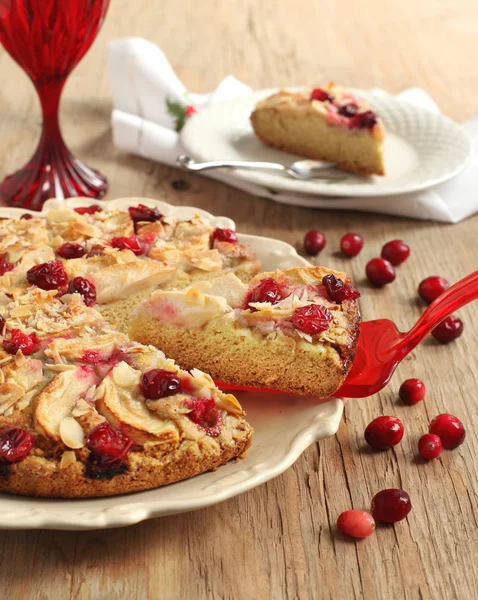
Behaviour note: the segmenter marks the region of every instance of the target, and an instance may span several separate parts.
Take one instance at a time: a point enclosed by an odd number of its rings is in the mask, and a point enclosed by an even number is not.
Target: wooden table
[[[476,373],[478,367],[477,304],[461,311],[466,330],[459,340],[447,347],[428,341],[403,364],[387,389],[371,398],[349,402],[338,435],[309,448],[293,467],[273,481],[228,502],[198,512],[154,520],[125,529],[92,532],[16,531],[0,533],[0,589],[6,599],[176,599],[332,598],[337,599],[473,599],[478,597],[478,510],[477,435],[478,419]],[[478,4],[470,0],[420,0],[354,2],[350,0],[255,0],[203,1],[114,0],[104,27],[92,49],[69,80],[62,103],[63,130],[74,152],[110,177],[110,198],[132,195],[162,198],[174,204],[190,204],[232,217],[241,231],[278,237],[298,246],[305,232],[312,227],[325,231],[329,242],[319,261],[328,266],[347,269],[363,292],[361,306],[364,319],[389,316],[405,329],[421,312],[415,291],[421,278],[436,273],[454,281],[478,267],[478,216],[453,226],[373,215],[292,208],[258,199],[224,185],[117,152],[112,145],[109,122],[111,107],[105,64],[105,44],[110,39],[137,34],[160,44],[189,88],[205,92],[230,72],[256,88],[334,80],[358,87],[380,86],[394,92],[408,86],[423,86],[436,100],[445,113],[458,120],[469,118],[478,103],[477,33]],[[0,52],[0,176],[13,171],[29,157],[39,136],[39,107],[31,84],[4,51]],[[368,509],[373,494],[386,487],[402,487],[410,493],[414,507],[407,520],[392,527],[380,527],[372,537],[357,544],[338,533],[334,524],[340,512],[352,508]],[[434,415],[448,411],[463,419],[469,433],[463,446],[426,465],[416,458],[417,441]],[[364,281],[364,263],[379,252],[384,241],[403,237],[412,247],[411,259],[399,268],[396,282],[382,290],[371,289]],[[378,454],[364,448],[363,429],[375,415],[394,414],[405,422],[406,435],[396,449]],[[406,408],[396,399],[400,381],[411,376],[423,378],[429,390],[423,404]],[[335,255],[341,234],[351,230],[363,234],[367,243],[361,255],[350,262]],[[172,185],[177,179],[187,181],[187,189],[179,190]]]

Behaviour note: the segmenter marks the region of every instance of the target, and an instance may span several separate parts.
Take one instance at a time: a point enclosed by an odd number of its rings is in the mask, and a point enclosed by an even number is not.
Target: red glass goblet
[[[39,211],[46,200],[53,197],[60,199],[72,196],[82,196],[101,198],[106,193],[108,185],[106,178],[98,172],[88,167],[72,155],[63,141],[58,118],[60,98],[67,77],[89,49],[103,21],[109,4],[109,0],[0,0],[0,42],[31,79],[39,96],[43,115],[43,129],[37,149],[28,163],[20,170],[6,177],[0,186],[0,199],[11,205]]]

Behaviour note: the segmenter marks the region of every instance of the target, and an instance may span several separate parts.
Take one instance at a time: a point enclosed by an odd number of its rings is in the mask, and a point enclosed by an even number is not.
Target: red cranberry
[[[326,239],[323,233],[317,230],[311,230],[305,235],[304,240],[304,246],[305,250],[309,255],[314,256],[318,255],[322,251],[326,244]]]
[[[424,383],[420,380],[415,378],[411,378],[404,381],[400,387],[399,391],[399,395],[402,401],[409,405],[415,404],[419,402],[424,398],[426,391],[426,387]]]
[[[30,452],[33,447],[34,441],[34,437],[31,433],[19,428],[5,428],[0,435],[0,463],[7,464],[18,462],[24,459]]]
[[[3,333],[4,326],[6,322],[5,318],[1,315],[0,316],[0,336],[4,334]]]
[[[418,291],[419,295],[425,302],[430,303],[434,301],[438,297],[450,286],[449,282],[445,279],[441,277],[437,276],[430,276],[422,281],[419,285]]]
[[[143,204],[139,204],[137,207],[128,207],[129,214],[132,220],[136,222],[154,222],[160,220],[163,216],[157,208],[151,208]]]
[[[324,101],[328,101],[332,102],[334,98],[334,97],[324,90],[320,88],[315,88],[317,89],[313,89],[310,96],[309,101],[316,100],[324,102]]]
[[[25,220],[31,220],[33,217],[34,216],[29,213],[25,213],[21,215],[20,219]]]
[[[410,247],[406,243],[401,240],[392,240],[384,245],[381,252],[381,257],[389,261],[392,265],[396,266],[404,262],[409,257],[410,253]]]
[[[325,307],[321,305],[312,304],[310,305],[296,308],[292,316],[292,323],[296,329],[304,333],[311,335],[327,330],[329,328],[329,324],[333,317],[329,310]]]
[[[432,330],[432,334],[435,339],[442,343],[448,343],[452,341],[461,336],[463,332],[463,323],[461,319],[454,315],[451,315],[446,318],[437,326]]]
[[[0,276],[4,275],[7,272],[13,270],[14,266],[14,265],[7,260],[6,255],[0,255]]]
[[[229,243],[234,244],[238,243],[237,233],[233,230],[228,228],[216,228],[211,235],[211,242],[213,246],[215,241],[221,242],[225,242]]]
[[[145,398],[152,399],[153,400],[173,395],[181,391],[181,381],[177,376],[177,372],[173,372],[160,369],[152,369],[143,373],[141,380],[141,390]]]
[[[79,207],[74,208],[74,211],[81,215],[88,214],[93,214],[98,212],[102,212],[102,208],[98,205],[89,205],[91,206]]]
[[[342,105],[338,108],[338,113],[344,116],[348,117],[352,117],[356,114],[358,110],[358,105],[355,103],[351,102],[346,104]]]
[[[75,277],[69,284],[68,289],[68,293],[78,293],[82,295],[85,306],[93,306],[96,302],[96,286],[90,281],[82,277]]]
[[[397,418],[392,416],[381,416],[371,421],[365,430],[365,439],[371,447],[382,450],[388,449],[398,444],[403,437],[404,431],[403,423]]]
[[[388,523],[394,523],[402,520],[407,517],[412,507],[409,495],[404,491],[400,489],[392,489],[383,490],[376,494],[372,500],[371,511],[373,516],[376,520]]]
[[[248,303],[256,303],[267,302],[274,305],[281,301],[283,299],[290,295],[286,288],[283,284],[280,284],[272,278],[265,278],[255,287],[251,291],[248,299]]]
[[[220,434],[222,422],[221,414],[216,407],[214,400],[205,398],[194,398],[187,401],[186,406],[191,410],[187,415],[191,421],[204,430],[206,434],[212,437],[216,437]]]
[[[378,122],[377,115],[372,111],[366,111],[364,112],[355,114],[351,119],[350,126],[352,128],[371,128]]]
[[[329,298],[333,301],[340,304],[346,300],[354,300],[361,296],[359,292],[349,284],[344,283],[343,281],[332,274],[329,274],[323,277],[322,282],[326,289]]]
[[[44,290],[49,290],[65,288],[68,282],[68,277],[62,261],[58,260],[53,260],[48,262],[37,265],[27,271],[27,279],[30,284],[33,284]]]
[[[340,514],[337,521],[337,526],[340,531],[352,537],[360,539],[367,537],[375,531],[376,524],[371,514],[361,510],[348,510]]]
[[[382,258],[374,258],[367,263],[366,268],[366,275],[370,282],[375,285],[380,286],[390,283],[395,279],[395,270],[390,262]]]
[[[340,245],[341,250],[346,256],[353,257],[359,254],[363,247],[363,239],[360,235],[353,233],[348,233],[341,238]]]
[[[440,414],[429,424],[429,433],[436,435],[441,439],[443,447],[448,450],[454,449],[463,443],[466,436],[466,432],[464,427],[460,420],[451,414]]]
[[[437,435],[428,433],[422,436],[419,440],[418,444],[418,448],[419,452],[424,459],[431,460],[437,458],[441,454],[442,450],[442,443],[441,439]]]
[[[143,254],[143,249],[139,240],[137,236],[133,235],[129,237],[113,237],[111,241],[111,245],[115,248],[122,250],[131,250],[135,255],[139,255]]]
[[[185,107],[184,113],[186,117],[190,117],[195,114],[197,113],[197,108],[193,105],[189,105]]]
[[[91,430],[86,439],[88,449],[95,455],[106,459],[111,462],[123,459],[132,445],[133,441],[120,431],[108,423],[105,422],[98,425]]]
[[[86,249],[81,245],[76,243],[72,243],[66,242],[57,248],[57,254],[61,257],[65,259],[69,259],[80,258],[85,255]]]
[[[20,349],[24,355],[29,355],[36,351],[38,348],[39,341],[35,333],[28,335],[20,330],[18,329],[12,329],[9,340],[3,340],[3,348],[7,353],[15,355]]]

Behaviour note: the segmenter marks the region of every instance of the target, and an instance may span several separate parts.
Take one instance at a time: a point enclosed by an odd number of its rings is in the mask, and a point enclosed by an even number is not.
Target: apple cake
[[[232,273],[213,280],[196,282],[185,290],[158,290],[136,308],[131,317],[129,333],[131,338],[143,343],[153,344],[178,361],[186,368],[196,366],[209,372],[216,381],[244,388],[274,389],[280,391],[326,398],[334,394],[343,383],[352,365],[359,332],[359,314],[356,300],[361,294],[351,286],[346,274],[317,266],[299,268],[259,274],[247,285]]]
[[[382,121],[365,100],[359,99],[351,92],[330,84],[322,88],[317,88],[303,92],[282,90],[259,102],[252,113],[250,118],[253,129],[258,138],[267,145],[308,158],[334,162],[341,169],[367,175],[384,175],[383,144],[385,132]]]

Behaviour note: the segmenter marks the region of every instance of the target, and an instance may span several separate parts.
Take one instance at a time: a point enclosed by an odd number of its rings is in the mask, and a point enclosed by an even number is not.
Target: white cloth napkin
[[[192,106],[198,110],[215,102],[251,93],[251,88],[230,76],[225,78],[214,91],[208,94],[189,93],[176,75],[163,52],[155,44],[140,38],[125,38],[108,43],[108,64],[113,100],[112,126],[114,144],[120,149],[170,165],[175,165],[176,157],[184,151],[177,130],[187,117],[183,112]],[[474,145],[473,157],[467,169],[452,180],[421,192],[397,196],[366,198],[330,198],[270,190],[237,178],[231,172],[219,171],[206,171],[204,175],[229,184],[256,196],[269,198],[277,202],[319,208],[367,211],[420,219],[456,223],[478,211],[478,113],[463,125],[472,137]],[[420,88],[411,88],[397,95],[404,100],[438,112],[438,105]],[[385,94],[380,89],[375,92]]]

